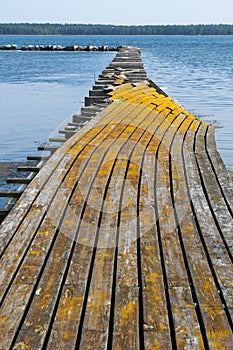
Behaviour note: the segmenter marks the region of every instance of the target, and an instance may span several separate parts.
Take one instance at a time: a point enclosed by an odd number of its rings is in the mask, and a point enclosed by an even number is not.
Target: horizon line
[[[228,25],[232,26],[233,24],[233,23],[225,23],[221,22],[217,23],[185,23],[187,24],[181,23],[177,23],[157,24],[124,24],[104,23],[97,23],[69,22],[0,22],[0,25],[5,24],[20,24],[43,25],[47,24],[58,25],[92,25],[111,26],[118,26],[116,27],[125,26],[131,27],[148,26],[197,26],[204,25],[202,26],[215,25]]]

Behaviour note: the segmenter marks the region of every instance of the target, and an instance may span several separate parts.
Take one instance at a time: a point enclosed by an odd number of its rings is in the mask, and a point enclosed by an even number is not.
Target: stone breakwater
[[[0,50],[30,51],[119,51],[119,46],[115,47],[103,46],[95,46],[91,45],[85,46],[71,45],[67,46],[55,45],[31,45],[18,47],[18,46],[14,44],[12,45],[2,45],[0,46]]]

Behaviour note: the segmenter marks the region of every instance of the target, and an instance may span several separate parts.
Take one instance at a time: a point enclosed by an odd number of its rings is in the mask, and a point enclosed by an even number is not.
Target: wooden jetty
[[[132,47],[123,47],[109,66],[102,73],[86,100],[85,112],[93,113],[83,127],[70,130],[69,138],[54,152],[28,186],[1,225],[0,234],[0,328],[1,334],[0,349],[117,349],[121,350],[136,349],[233,349],[233,267],[232,263],[233,245],[233,184],[215,145],[214,127],[189,113],[148,78],[142,64],[140,50]],[[80,116],[76,115],[72,124],[79,124]]]

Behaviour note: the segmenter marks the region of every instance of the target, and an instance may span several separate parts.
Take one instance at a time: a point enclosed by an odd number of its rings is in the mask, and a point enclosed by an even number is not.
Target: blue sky
[[[40,0],[36,1],[28,0],[0,0],[0,22],[38,22],[67,23],[91,23],[114,24],[136,24],[170,24],[225,23],[233,24],[233,0],[222,0],[218,1],[208,0],[167,0],[163,1],[153,0],[117,0],[113,1],[109,0]]]

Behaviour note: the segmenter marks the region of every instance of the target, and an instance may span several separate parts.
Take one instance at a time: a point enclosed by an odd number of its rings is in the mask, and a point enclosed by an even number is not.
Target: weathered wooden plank
[[[187,276],[189,280],[187,284],[190,284],[191,288],[189,291],[189,302],[186,293],[182,294],[185,287],[181,288],[178,287],[174,292],[178,295],[182,295],[181,299],[184,303],[184,319],[177,320],[177,327],[176,331],[178,334],[181,330],[182,325],[183,327],[183,331],[186,335],[185,340],[181,341],[179,347],[183,347],[185,343],[191,347],[195,346],[198,348],[203,348],[206,346],[205,341],[205,335],[202,328],[202,320],[198,312],[198,308],[196,304],[196,295],[194,291],[192,278],[190,272],[189,261],[187,261],[187,256],[185,251],[189,252],[189,245],[186,251],[183,246],[186,237],[185,233],[178,228],[179,238],[186,270],[187,270]],[[179,129],[172,143],[171,151],[172,163],[171,173],[172,179],[172,194],[174,202],[175,210],[176,225],[186,222],[186,216],[191,216],[189,202],[189,198],[185,190],[185,179],[182,162],[181,151],[183,140],[185,133],[188,132],[193,125],[193,118],[189,116]],[[190,222],[188,225],[189,235],[193,237],[197,235],[195,226]],[[195,238],[193,244],[196,244]]]
[[[88,301],[84,324],[84,328],[82,334],[81,349],[90,346],[90,333],[93,334],[96,332],[95,343],[98,348],[105,348],[107,339],[107,331],[110,320],[107,318],[110,312],[109,308],[111,299],[112,279],[112,273],[114,261],[116,239],[116,228],[117,212],[119,203],[119,196],[116,196],[116,191],[119,192],[124,181],[124,170],[125,166],[121,163],[124,162],[127,164],[127,159],[115,164],[115,170],[113,172],[109,186],[109,193],[107,193],[108,202],[110,206],[110,212],[113,210],[112,205],[116,206],[114,214],[109,216],[108,209],[105,202],[104,208],[102,209],[104,222],[101,221],[101,225],[99,234],[97,251],[96,254],[95,263]],[[152,116],[151,121],[147,118],[140,124],[139,135],[144,133],[145,128],[141,125],[145,123],[150,126],[155,116]],[[105,178],[111,169],[111,163],[115,158],[111,151],[110,160],[106,169],[103,174]],[[134,141],[133,145],[134,147],[138,137],[135,132],[129,139]],[[105,273],[98,273],[99,269],[103,269]],[[117,171],[118,166],[123,171]],[[99,277],[104,275],[104,281]],[[142,120],[143,113],[139,116]],[[109,197],[113,197],[109,203]],[[107,223],[109,223],[106,230],[105,228]],[[101,311],[99,305],[101,304],[102,306]],[[111,195],[111,190],[113,191],[113,195]],[[129,168],[128,174],[129,176],[130,170]],[[132,186],[132,178],[130,182]],[[133,185],[137,186],[137,182]],[[105,335],[101,334],[105,331]],[[131,199],[127,198],[128,202]],[[107,245],[108,249],[105,248]],[[110,336],[108,340],[112,337]]]
[[[52,153],[53,153],[57,150],[59,146],[46,145],[44,146],[38,146],[38,151],[48,151]]]
[[[123,339],[124,335],[124,333],[122,336]]]
[[[62,189],[54,202],[54,207],[51,207],[48,213],[47,218],[41,226],[40,230],[34,240],[33,244],[26,248],[29,248],[25,259],[19,267],[15,278],[9,290],[6,290],[7,294],[6,295],[0,311],[1,319],[7,318],[8,321],[0,322],[0,328],[3,333],[6,330],[16,330],[27,307],[31,293],[34,291],[36,298],[40,293],[41,289],[34,290],[38,282],[38,278],[42,267],[43,266],[45,257],[50,245],[50,242],[56,229],[56,223],[63,211],[65,204],[65,190]],[[35,331],[40,318],[39,316],[40,310],[39,308],[35,319],[36,323],[34,330]],[[1,281],[4,282],[7,278],[9,282],[9,276],[1,276]],[[19,306],[15,308],[15,297],[17,294],[17,301]],[[11,344],[12,339],[8,336],[8,344]],[[57,274],[48,277],[57,279]],[[3,288],[3,285],[1,285],[1,292]],[[13,263],[16,259],[16,255],[14,258]],[[11,270],[14,266],[12,263]],[[11,276],[12,270],[10,274],[8,270],[8,272]],[[7,272],[6,268],[4,272]],[[25,246],[26,242],[24,242]],[[16,250],[15,254],[17,254]]]
[[[30,178],[9,178],[5,181],[7,181],[7,183],[12,183],[17,184],[15,183],[20,184],[28,184],[33,180]]]
[[[49,204],[56,192],[60,182],[74,158],[71,154],[66,156],[63,161],[60,165],[61,167],[56,175],[56,171],[51,178],[50,178],[45,187],[45,192],[39,194],[26,219],[20,226],[18,230],[16,235],[12,237],[12,239],[9,245],[6,249],[0,261],[1,262],[2,270],[1,277],[4,284],[9,282],[14,273],[15,269],[27,250],[28,245],[33,238],[36,232],[37,227],[39,227],[41,221],[44,215],[49,208]],[[8,265],[10,260],[12,265]],[[1,298],[3,294],[0,292]],[[8,282],[4,279],[6,278]],[[9,270],[11,271],[9,274]]]
[[[91,216],[90,212],[91,208],[89,204],[84,213],[82,221],[83,222],[80,228],[78,241],[88,245],[90,244],[91,247],[93,247],[93,241],[89,241],[90,239],[93,240],[93,229],[95,230],[97,226],[97,222],[98,216],[96,218],[96,213],[98,214],[100,209],[99,207],[101,203],[100,202],[99,198],[101,198],[101,192],[104,187],[98,185],[98,202],[96,202],[95,195],[96,191],[95,186],[93,194],[95,196],[87,202],[93,206],[95,202],[99,209],[94,211]],[[84,265],[85,270],[87,271],[82,273],[83,279],[85,275],[87,280],[88,273],[88,266],[90,266],[91,260],[91,256],[92,250],[88,250],[88,255],[83,255],[80,251],[79,255],[82,262],[85,261]],[[54,328],[52,334],[52,339],[58,333],[60,328],[61,333],[62,331],[59,326],[59,322],[55,321]],[[67,279],[68,281],[74,273],[72,264],[71,267],[71,272],[70,270]],[[107,167],[104,173],[105,174],[109,172],[109,161],[106,162]],[[74,318],[76,319],[75,315],[77,310],[74,309],[70,312],[73,314],[72,319]],[[62,313],[62,309],[58,308],[58,320],[61,313]],[[127,128],[128,123],[124,122],[121,127]],[[118,128],[117,132],[116,137],[121,133],[121,129]],[[62,294],[61,304],[61,308],[64,303],[62,301],[64,296]],[[92,166],[89,170],[90,173],[93,173]],[[77,324],[76,326],[72,325],[71,328],[73,329],[79,325]],[[113,155],[111,152],[110,161],[112,158],[114,159]],[[125,137],[122,137],[122,142],[125,142]],[[88,175],[84,176],[85,182]],[[80,296],[81,300],[85,296]],[[106,154],[107,159],[110,157]],[[106,178],[104,175],[103,180],[104,178],[106,182]],[[104,154],[100,150],[100,154]],[[88,233],[90,230],[90,238]],[[131,113],[129,118],[132,118]],[[101,171],[99,176],[101,176],[102,171]],[[119,144],[116,150],[118,150]],[[97,160],[99,157],[97,154]],[[97,179],[101,179],[98,176]],[[73,253],[75,254],[76,249]],[[96,165],[93,167],[96,168]]]
[[[177,347],[180,348],[194,344],[198,344],[198,348],[203,348],[202,336],[200,330],[200,326],[196,315],[194,303],[185,264],[181,245],[176,227],[177,225],[175,218],[174,206],[172,201],[170,183],[170,162],[177,166],[177,159],[173,159],[173,153],[171,149],[171,142],[173,138],[182,136],[181,129],[186,130],[192,121],[185,116],[181,114],[174,121],[162,140],[162,147],[159,148],[157,171],[158,172],[156,185],[159,227],[158,227],[161,237],[161,241],[164,257],[168,288],[168,294],[169,302],[174,323],[173,328],[174,336],[176,340]],[[176,174],[173,174],[176,182],[179,186],[181,193],[183,189],[182,182],[182,173],[177,171]],[[187,203],[188,199],[182,194],[182,203]],[[177,263],[174,265],[174,260]]]
[[[140,249],[137,254],[140,254],[141,268],[142,279],[141,284],[143,300],[143,326],[145,349],[152,349],[164,347],[168,348],[172,348],[165,296],[163,278],[156,231],[156,221],[154,213],[154,186],[155,158],[155,154],[159,143],[158,139],[154,136],[155,131],[150,127],[150,134],[145,136],[144,140],[141,140],[140,145],[136,147],[135,151],[132,157],[132,163],[137,162],[138,152],[143,151],[144,157],[141,167],[142,171],[141,176],[140,191],[138,200],[138,236],[140,239]],[[162,114],[155,118],[157,122],[156,132],[158,130],[158,126],[162,126],[163,116]],[[141,143],[145,148],[141,147]]]
[[[129,180],[127,182],[127,175],[122,174],[125,179],[124,185],[122,188],[122,196],[119,211],[120,219],[118,235],[118,248],[117,252],[118,256],[117,261],[116,278],[114,312],[113,341],[113,348],[118,349],[126,348],[131,349],[139,349],[140,343],[139,336],[140,338],[139,322],[140,312],[139,307],[137,261],[137,247],[136,243],[137,239],[137,222],[135,218],[137,215],[137,198],[134,193],[132,197],[132,186]],[[128,195],[132,199],[128,203]],[[137,172],[135,176],[139,175]]]
[[[93,180],[95,177],[95,173],[93,173],[93,169],[97,169],[98,167],[98,163],[100,158],[99,155],[103,154],[100,150],[100,153],[97,153],[97,157],[94,157],[94,164],[91,166],[89,166],[89,170],[87,167],[87,173],[86,175],[84,170],[84,176],[86,182],[88,177],[88,173],[92,176]],[[25,334],[30,334],[32,333],[31,328],[31,326],[29,327],[23,326],[22,335],[22,337],[25,337]],[[30,320],[32,319],[33,321],[34,317],[32,315],[30,319],[30,312],[28,317],[29,319],[28,321],[26,317],[26,324],[31,324],[33,328],[33,322]],[[36,315],[37,311],[38,307],[36,305],[35,309],[31,308],[33,309]],[[47,320],[48,323],[49,314],[49,312],[45,317]],[[56,276],[57,274],[53,271],[52,270],[52,275],[54,275],[56,279]],[[44,313],[46,309],[46,308],[45,304],[42,309],[43,311]],[[92,221],[93,220],[93,216],[88,214],[87,217],[92,217]],[[89,181],[86,183],[91,183],[91,179],[89,177]],[[49,306],[51,307],[52,303],[53,304],[50,300]],[[50,294],[54,296],[56,293],[54,292]],[[42,294],[42,298],[45,302],[46,297],[45,299],[43,296]],[[48,293],[47,289],[45,287],[45,292]],[[87,230],[85,226],[85,233],[87,233]],[[52,285],[56,287],[56,283],[52,283],[54,284]],[[39,334],[37,334],[37,338],[39,338]],[[38,289],[42,289],[42,287],[41,287]],[[81,194],[84,195],[84,192]],[[118,129],[118,133],[120,132]],[[20,339],[19,337],[19,341],[20,343]],[[113,129],[112,134],[114,131]],[[55,249],[54,247],[53,250]],[[50,261],[51,263],[51,258]],[[97,160],[97,164],[96,162]]]
[[[191,189],[190,194],[190,198],[192,201],[192,211],[198,221],[198,235],[196,241],[194,235],[192,240],[192,234],[190,234],[190,223],[187,222],[192,220],[192,216],[187,214],[186,219],[187,225],[183,220],[180,226],[187,245],[186,249],[194,281],[201,312],[206,331],[207,341],[215,348],[221,347],[223,343],[226,344],[226,348],[230,347],[232,340],[232,331],[229,323],[229,319],[223,308],[221,296],[219,293],[216,276],[216,272],[213,268],[213,263],[206,255],[206,243],[210,238],[209,233],[216,230],[215,224],[209,221],[208,212],[208,206],[206,202],[205,196],[202,190],[197,169],[195,165],[194,155],[191,148],[195,134],[189,134],[185,141],[184,153],[185,165],[187,176],[186,180],[188,188]],[[217,310],[215,317],[211,317],[213,310]],[[206,235],[208,235],[208,239],[205,239]],[[205,213],[205,217],[203,217],[203,212]],[[221,333],[221,337],[217,336]]]
[[[19,171],[27,172],[31,172],[38,173],[40,170],[40,168],[36,166],[18,166],[17,169]]]
[[[98,234],[97,248],[95,258],[95,265],[94,265],[86,309],[80,347],[83,348],[89,348],[94,335],[96,347],[100,349],[106,348],[108,333],[111,299],[113,266],[116,241],[115,234],[117,223],[117,216],[113,209],[113,205],[118,207],[117,204],[119,198],[116,194],[117,189],[120,189],[122,185],[121,176],[119,179],[118,163],[115,163],[115,157],[119,151],[115,150],[115,155],[111,151],[110,159],[101,171],[98,183],[100,186],[104,185],[103,180],[108,178],[107,174],[111,171],[112,165],[114,168],[109,185],[108,199],[112,198],[114,202],[111,202],[111,210],[114,212],[109,214],[105,199],[104,205],[101,209],[102,214],[101,223],[99,221],[100,228]],[[120,162],[120,166],[122,166],[122,162]],[[113,191],[111,196],[111,190]]]
[[[215,131],[214,126],[210,125],[209,124],[207,132],[205,136],[205,141],[206,151],[207,153],[212,166],[212,169],[216,178],[223,190],[223,194],[225,198],[226,198],[228,202],[232,213],[233,201],[233,183],[232,178],[229,173],[218,151],[217,151],[215,139]]]
[[[220,235],[219,239],[224,241],[226,247],[225,251],[229,253],[229,257],[232,261],[228,263],[233,263],[233,248],[232,244],[233,220],[231,213],[228,208],[224,199],[221,189],[217,180],[212,170],[211,164],[209,163],[209,159],[206,153],[205,140],[208,125],[203,126],[203,122],[199,129],[195,139],[195,152],[197,164],[201,181],[205,191],[205,195],[212,215]]]
[[[33,202],[37,197],[40,192],[44,187],[47,183],[50,177],[56,169],[58,165],[60,165],[65,153],[64,152],[68,151],[77,141],[75,136],[75,139],[70,140],[60,147],[59,151],[52,157],[40,171],[40,173],[34,179],[32,183],[28,186],[26,192],[25,190],[20,199],[17,203],[17,210],[13,208],[1,226],[0,233],[0,242],[1,240],[0,252],[10,240],[13,235],[18,228],[24,217],[30,208]],[[88,144],[93,137],[95,137],[91,131],[93,126],[102,119],[98,116],[90,125],[90,129],[85,127],[80,130],[78,139],[81,143],[83,138],[85,134],[85,142]],[[118,105],[117,103],[114,105],[110,105],[106,114],[103,110],[101,117],[103,117],[106,115],[110,115],[109,119],[105,120],[107,121],[112,119],[111,115],[111,111],[115,109]],[[107,124],[101,124],[98,131],[100,132],[101,128],[105,128]],[[14,220],[11,218],[14,217]]]
[[[183,280],[180,284],[180,279],[172,273],[175,278],[171,284],[170,289],[171,300],[173,305],[174,299],[174,294],[180,301],[177,311],[174,314],[174,319],[175,323],[178,348],[186,346],[203,349],[206,345],[205,340],[205,333],[203,333],[201,318],[197,311],[198,311],[195,292],[193,285],[192,276],[190,273],[189,262],[187,259],[186,251],[184,248],[184,241],[185,239],[183,231],[181,232],[180,227],[181,223],[186,222],[186,216],[192,215],[189,213],[187,214],[190,210],[188,195],[185,190],[186,186],[181,152],[184,136],[193,126],[195,122],[193,117],[188,115],[186,119],[179,128],[170,146],[170,177],[171,192],[174,209],[174,215],[175,223],[177,240],[176,244],[180,245],[181,253],[183,256],[183,270],[186,270],[187,275],[185,285]],[[188,225],[189,232],[188,234],[194,237],[197,235],[195,226],[190,223]],[[173,261],[178,259],[174,253]],[[188,247],[187,252],[192,248]],[[183,336],[179,336],[181,332]],[[194,244],[196,243],[194,239]]]
[[[0,197],[6,197],[15,198],[19,198],[22,194],[22,192],[18,191],[0,191]]]
[[[27,160],[31,160],[44,161],[48,160],[49,156],[44,156],[38,155],[40,156],[27,156]]]
[[[8,215],[8,214],[10,210],[11,209],[7,209],[1,208],[0,211],[0,220],[1,220]]]

